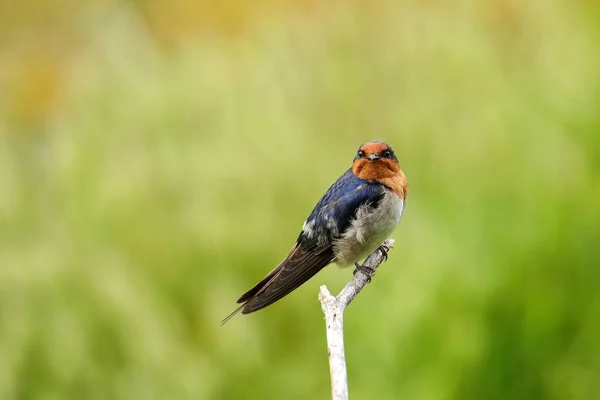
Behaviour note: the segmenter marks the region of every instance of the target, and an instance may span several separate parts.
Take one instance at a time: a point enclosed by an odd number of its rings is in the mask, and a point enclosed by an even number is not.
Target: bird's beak
[[[381,158],[377,155],[375,154],[371,154],[368,156],[367,157],[370,161],[374,161],[379,159]]]

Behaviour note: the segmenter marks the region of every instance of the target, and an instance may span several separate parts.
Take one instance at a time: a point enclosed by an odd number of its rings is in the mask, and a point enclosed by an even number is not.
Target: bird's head
[[[389,145],[380,141],[370,141],[360,146],[354,159],[352,170],[359,177],[365,179],[376,179],[388,177],[392,174],[398,173],[400,169],[395,153]]]
[[[352,171],[358,177],[365,180],[373,180],[378,181],[391,188],[403,198],[408,192],[408,184],[394,152],[388,144],[380,141],[370,141],[360,146],[352,165]]]

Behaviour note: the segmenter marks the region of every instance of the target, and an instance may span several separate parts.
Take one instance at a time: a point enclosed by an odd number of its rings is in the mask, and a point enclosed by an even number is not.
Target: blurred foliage
[[[234,300],[285,256],[306,217],[322,193],[348,167],[360,143],[379,138],[393,145],[411,184],[410,200],[389,260],[346,313],[346,343],[351,395],[355,399],[600,399],[600,15],[597,1],[582,1],[328,2],[141,0],[130,2],[53,0],[45,3],[27,1],[0,4],[0,399],[325,399],[330,395],[323,320],[316,296],[321,283],[337,292],[348,280],[352,271],[329,268],[280,303],[250,316],[238,316],[222,328],[218,322],[235,307]]]

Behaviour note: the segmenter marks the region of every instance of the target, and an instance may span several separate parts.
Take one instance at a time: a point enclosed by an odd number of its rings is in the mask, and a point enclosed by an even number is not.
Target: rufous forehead
[[[388,147],[385,143],[379,142],[370,142],[363,144],[360,149],[365,153],[368,154],[379,154],[384,151],[388,149]]]

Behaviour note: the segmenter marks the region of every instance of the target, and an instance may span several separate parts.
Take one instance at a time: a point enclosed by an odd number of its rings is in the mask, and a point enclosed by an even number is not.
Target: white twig
[[[348,388],[344,346],[343,333],[343,314],[344,310],[370,280],[378,267],[387,257],[387,253],[377,249],[364,261],[362,268],[358,268],[352,279],[336,297],[331,294],[325,285],[321,286],[318,298],[321,304],[325,317],[327,332],[327,341],[330,369],[332,396],[333,400],[348,400]],[[394,244],[394,239],[387,239],[382,245],[384,248],[391,249]]]

